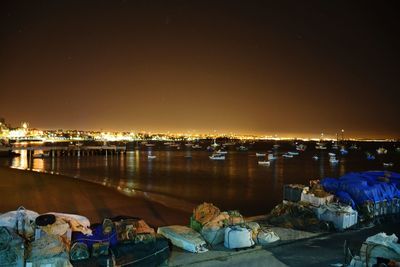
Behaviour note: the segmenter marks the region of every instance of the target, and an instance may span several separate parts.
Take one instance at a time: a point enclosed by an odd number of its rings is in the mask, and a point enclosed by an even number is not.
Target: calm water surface
[[[168,199],[185,203],[192,206],[204,201],[211,202],[223,209],[239,209],[244,215],[253,215],[264,214],[272,208],[282,200],[282,186],[287,183],[303,183],[308,184],[309,179],[319,179],[325,177],[338,177],[350,171],[384,170],[400,171],[400,153],[396,153],[394,149],[384,156],[379,156],[373,161],[367,161],[364,150],[349,151],[347,156],[338,156],[340,163],[335,165],[329,164],[329,150],[321,151],[310,149],[293,158],[288,159],[282,158],[281,154],[289,150],[294,151],[293,147],[274,151],[277,158],[270,166],[260,166],[254,151],[243,152],[229,151],[225,161],[212,161],[208,157],[211,153],[204,151],[135,151],[112,156],[108,155],[58,157],[41,159],[37,158],[28,160],[26,151],[20,151],[21,156],[10,159],[3,159],[2,165],[7,165],[14,168],[25,169],[61,174],[102,184],[116,189],[127,195],[132,195],[138,192],[147,192],[163,196],[163,202],[168,206]],[[395,166],[388,169],[383,168],[382,162],[392,161]],[[149,152],[157,158],[148,160]],[[313,160],[312,155],[319,155],[319,160]],[[269,148],[261,148],[257,151],[265,151]],[[192,158],[186,158],[189,154]]]

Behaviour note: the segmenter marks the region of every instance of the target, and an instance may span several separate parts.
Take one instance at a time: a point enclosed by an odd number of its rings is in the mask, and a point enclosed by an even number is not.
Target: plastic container
[[[325,197],[317,197],[313,194],[311,193],[307,193],[303,192],[301,195],[301,201],[309,203],[312,205],[317,207],[322,205],[330,203],[333,201],[334,195],[329,195]]]
[[[309,187],[303,186],[305,185],[291,184],[286,184],[288,185],[284,185],[283,199],[289,201],[294,202],[298,202],[301,200],[301,196],[304,189]]]
[[[349,206],[348,206],[344,208],[340,206],[336,205],[328,205],[325,211],[320,213],[319,218],[323,221],[327,221],[332,222],[336,229],[339,230],[343,230],[348,228],[358,223],[358,212],[354,210]]]

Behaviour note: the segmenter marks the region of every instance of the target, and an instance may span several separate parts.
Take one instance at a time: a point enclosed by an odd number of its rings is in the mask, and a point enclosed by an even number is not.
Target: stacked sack
[[[251,247],[256,244],[265,245],[266,243],[273,242],[279,239],[275,234],[269,234],[269,231],[262,229],[256,222],[246,223],[242,215],[237,211],[233,211],[221,212],[220,209],[209,203],[203,203],[194,209],[190,222],[191,227],[195,230],[199,232],[206,242],[212,247],[222,243],[224,243],[225,248],[234,249]]]
[[[35,267],[62,267],[83,266],[87,267],[94,266],[158,266],[166,261],[170,254],[170,247],[167,239],[155,233],[154,229],[148,226],[144,220],[134,217],[121,216],[105,220],[100,224],[91,224],[87,218],[79,215],[60,213],[48,213],[40,215],[33,211],[26,210],[22,206],[18,210],[5,213],[0,215],[0,266]]]
[[[71,259],[75,266],[111,266],[114,264],[120,266],[158,266],[168,259],[170,252],[168,241],[164,238],[155,234],[154,229],[148,226],[144,220],[136,217],[123,216],[119,216],[114,218],[104,220],[102,224],[95,224],[91,226],[92,235],[87,235],[76,231],[72,235]]]

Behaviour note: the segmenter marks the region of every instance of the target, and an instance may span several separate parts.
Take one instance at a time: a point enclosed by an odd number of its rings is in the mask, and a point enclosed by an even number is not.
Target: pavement
[[[214,250],[200,254],[193,254],[174,247],[168,266],[194,266],[198,267],[211,266],[244,266],[248,267],[269,266],[273,267],[290,266],[305,266],[309,267],[324,266],[339,266],[345,263],[344,244],[346,242],[353,255],[358,255],[362,244],[368,237],[383,232],[390,234],[394,233],[400,237],[400,224],[397,222],[388,222],[369,228],[367,228],[336,233],[311,233],[289,229],[278,228],[274,228],[275,232],[282,236],[282,240],[265,247],[257,246],[253,248],[237,251],[225,249],[221,245]]]

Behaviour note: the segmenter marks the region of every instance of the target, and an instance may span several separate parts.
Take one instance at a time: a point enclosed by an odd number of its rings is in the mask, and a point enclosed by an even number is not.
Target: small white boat
[[[336,154],[331,152],[330,152],[327,154],[331,157],[336,157]]]
[[[146,143],[145,146],[148,147],[153,147],[156,145],[152,143]]]
[[[35,158],[46,158],[50,156],[50,153],[39,153],[37,154],[33,154],[32,157]]]
[[[188,147],[192,147],[194,145],[191,143],[186,143],[185,146]]]
[[[281,146],[278,144],[274,144],[273,147],[275,149],[277,149]]]
[[[226,142],[228,143],[224,143],[223,146],[233,146],[237,143],[231,142]]]
[[[331,157],[329,160],[330,163],[335,164],[339,163],[339,159],[334,158],[336,157]]]
[[[225,160],[225,155],[218,154],[214,154],[208,157],[212,160]]]
[[[341,155],[345,155],[349,153],[348,152],[343,146],[340,150]]]
[[[217,149],[216,154],[225,155],[229,152],[222,150],[218,150]]]
[[[216,143],[216,139],[215,138],[213,144],[210,145],[215,148],[219,146],[219,145],[220,144]]]
[[[395,165],[391,162],[387,163],[383,163],[383,166],[386,167],[392,167]]]
[[[299,152],[293,152],[289,151],[288,153],[287,151],[287,154],[292,155],[299,155]]]
[[[269,166],[270,165],[270,161],[258,161],[258,165]]]
[[[237,150],[242,151],[248,151],[248,148],[244,146],[241,146],[237,148]]]
[[[302,151],[302,152],[306,150],[307,146],[303,144],[300,144],[296,146],[296,150],[298,151]]]
[[[154,155],[148,155],[148,159],[155,159],[157,157]]]
[[[201,149],[202,147],[200,145],[196,144],[191,147],[194,149]]]
[[[339,149],[339,145],[338,147],[337,143],[334,143],[331,148],[334,150],[335,150]]]
[[[293,158],[293,155],[289,154],[283,154],[282,156],[285,158]]]
[[[327,148],[325,144],[325,143],[318,142],[318,144],[317,142],[315,148],[319,150],[326,150]]]
[[[352,144],[349,148],[351,150],[358,150],[358,146],[356,144]]]
[[[376,150],[378,154],[387,154],[388,151],[386,151],[388,150],[382,147],[381,147]]]
[[[316,156],[311,157],[315,160],[318,160],[319,158],[319,157],[315,155]]]
[[[268,159],[269,161],[274,160],[277,158],[272,154],[268,154]]]
[[[257,158],[258,157],[263,157],[267,155],[264,153],[256,153]]]

